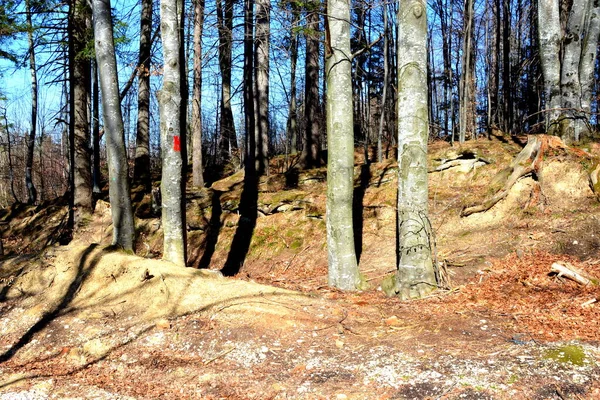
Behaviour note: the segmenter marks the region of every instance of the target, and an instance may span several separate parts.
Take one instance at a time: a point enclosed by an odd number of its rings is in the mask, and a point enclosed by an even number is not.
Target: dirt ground
[[[426,299],[404,302],[384,296],[378,284],[395,269],[395,164],[391,161],[364,167],[357,156],[355,200],[363,218],[356,228],[361,269],[371,286],[365,292],[345,293],[326,287],[324,171],[290,175],[284,160],[272,166],[273,175],[262,181],[258,208],[260,212],[244,264],[236,276],[224,279],[219,272],[228,256],[238,224],[237,208],[243,179],[239,174],[213,184],[211,190],[188,193],[189,260],[193,268],[177,268],[160,260],[161,222],[150,214],[148,197],[137,197],[138,237],[137,256],[109,250],[110,208],[100,200],[93,217],[69,246],[58,246],[65,208],[59,202],[38,207],[17,206],[0,213],[6,255],[0,267],[0,399],[421,399],[600,399],[600,326],[597,285],[583,286],[549,273],[553,262],[561,262],[589,277],[600,278],[600,222],[597,218],[598,203],[582,171],[586,163],[561,154],[545,160],[544,177],[525,177],[517,183],[507,198],[486,212],[460,218],[460,210],[489,196],[490,180],[520,152],[520,144],[496,140],[475,142],[460,150],[475,153],[491,163],[461,170],[451,169],[430,173],[430,210],[438,246],[438,261],[445,265],[454,285],[451,290],[438,291]],[[439,142],[431,146],[431,171],[456,151]],[[530,202],[536,186],[541,186],[542,201]]]

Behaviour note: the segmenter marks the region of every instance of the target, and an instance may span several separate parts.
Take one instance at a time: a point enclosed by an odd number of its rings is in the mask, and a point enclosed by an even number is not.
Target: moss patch
[[[548,350],[544,355],[544,358],[547,359],[554,360],[560,363],[570,363],[574,365],[581,366],[586,362],[586,356],[584,351],[581,346],[575,345],[565,345],[557,348]]]

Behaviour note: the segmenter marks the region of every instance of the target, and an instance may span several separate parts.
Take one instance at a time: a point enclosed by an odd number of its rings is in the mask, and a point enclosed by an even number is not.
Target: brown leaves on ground
[[[460,307],[464,304],[470,308],[485,308],[504,316],[510,316],[521,330],[525,330],[534,337],[551,341],[577,339],[595,341],[600,340],[600,315],[598,302],[585,305],[591,300],[600,298],[600,287],[596,285],[583,286],[569,280],[549,274],[552,263],[563,260],[570,263],[590,277],[600,277],[600,262],[583,262],[576,259],[542,252],[537,252],[532,254],[519,257],[515,254],[510,255],[503,259],[494,261],[492,266],[488,272],[465,286],[454,303],[454,308]]]

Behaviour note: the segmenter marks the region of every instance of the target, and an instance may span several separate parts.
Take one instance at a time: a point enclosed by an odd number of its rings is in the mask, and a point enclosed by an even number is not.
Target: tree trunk
[[[385,117],[385,111],[387,95],[387,89],[389,81],[389,68],[388,45],[388,20],[387,5],[385,2],[383,5],[384,39],[383,52],[383,65],[384,71],[383,86],[381,104],[381,110],[377,140],[377,159],[380,164],[383,160],[383,155],[382,142]]]
[[[472,134],[473,124],[471,120],[473,116],[472,108],[473,94],[471,91],[472,87],[471,83],[473,79],[473,73],[472,56],[473,48],[472,44],[473,40],[473,24],[474,0],[465,0],[464,5],[464,18],[463,33],[462,56],[462,69],[460,83],[459,110],[459,143],[464,143],[468,135]]]
[[[256,172],[260,175],[269,173],[268,157],[269,143],[269,60],[270,34],[270,10],[271,4],[270,0],[256,0],[256,26],[255,49],[255,90],[254,94],[255,102],[255,113],[256,117],[255,124],[256,147],[255,152]]]
[[[560,137],[567,143],[578,142],[583,127],[580,114],[581,108],[581,88],[579,76],[579,67],[581,58],[585,20],[588,9],[589,0],[574,0],[568,18],[566,31],[563,40],[563,58],[561,68],[560,86],[563,112],[560,118]]]
[[[128,178],[128,167],[125,147],[123,122],[120,105],[117,67],[115,53],[110,0],[93,0],[95,48],[101,87],[104,124],[108,159],[109,185],[109,193],[113,226],[113,239],[112,244],[129,251],[133,251],[134,237],[135,233]]]
[[[85,0],[75,0],[71,6],[70,26],[68,30],[69,39],[70,105],[69,129],[71,161],[72,203],[70,214],[70,226],[75,227],[85,215],[92,213],[92,185],[90,147],[90,134],[88,112],[88,96],[90,77],[90,60],[84,53],[87,44],[90,37],[87,25],[89,19],[90,11]]]
[[[503,35],[502,40],[502,50],[503,58],[502,77],[503,111],[502,115],[503,119],[503,129],[505,133],[512,133],[513,127],[513,91],[511,56],[511,0],[503,0],[503,27],[502,31]]]
[[[560,113],[559,109],[561,104],[560,81],[560,58],[561,28],[560,17],[559,0],[538,0],[538,25],[539,51],[544,84],[544,93],[546,113],[546,129],[550,132],[555,131],[556,127],[552,128],[551,124],[555,124]]]
[[[143,186],[146,193],[150,193],[151,187],[150,158],[149,131],[150,105],[150,82],[151,48],[152,12],[153,4],[152,0],[142,0],[140,40],[138,68],[138,113],[137,124],[136,145],[134,167],[134,184]]]
[[[327,211],[326,215],[328,256],[328,284],[344,290],[353,290],[361,288],[361,279],[356,260],[353,226],[353,214],[352,210],[353,200],[354,144],[353,123],[353,96],[351,70],[352,64],[350,46],[350,7],[349,0],[329,0],[327,6],[327,21],[329,36],[326,40],[327,107],[326,111],[328,152],[327,179]]]
[[[591,116],[595,78],[594,74],[597,55],[598,44],[600,39],[600,4],[596,1],[591,5],[586,17],[586,33],[583,39],[581,58],[579,68],[579,76],[581,87],[581,107],[586,119],[587,124],[583,130],[581,135],[589,135],[589,123],[587,120]]]
[[[229,158],[232,150],[237,148],[237,144],[235,128],[231,104],[231,79],[232,55],[233,6],[234,8],[233,0],[217,0],[217,20],[219,36],[219,64],[221,75],[221,105],[220,107],[221,113],[219,143],[219,151],[218,158],[221,163],[226,162]]]
[[[31,125],[29,134],[27,138],[27,152],[25,178],[28,197],[28,204],[33,205],[37,199],[37,192],[33,182],[33,177],[32,175],[36,132],[37,126],[37,114],[38,108],[37,104],[38,100],[37,73],[35,51],[35,45],[33,35],[32,10],[30,0],[26,0],[26,15],[28,31],[29,57],[30,64],[32,100],[31,107]]]
[[[303,168],[312,168],[320,166],[321,162],[321,141],[318,118],[319,112],[319,15],[320,3],[315,0],[311,0],[306,4],[307,10],[307,18],[305,35],[306,39],[305,84],[304,106],[305,118],[304,144],[300,163]]]
[[[300,19],[300,12],[298,3],[294,2],[291,2],[292,14],[292,25],[290,31],[290,93],[287,125],[287,136],[289,141],[290,151],[291,154],[297,154],[297,133],[297,107],[296,98],[297,94],[296,75],[298,52],[298,35],[297,30]]]
[[[192,139],[193,151],[192,155],[193,175],[193,185],[196,189],[204,187],[202,148],[202,55],[202,41],[204,22],[204,12],[205,0],[194,0],[194,35],[193,39],[194,45],[193,84],[192,113]]]
[[[99,112],[99,105],[100,95],[98,77],[98,68],[96,60],[92,58],[91,63],[92,93],[92,121],[93,165],[92,169],[93,189],[93,193],[97,194],[101,194],[101,182],[100,159],[100,139]]]
[[[399,30],[398,37],[398,161],[399,168],[398,185],[398,226],[397,271],[394,284],[391,292],[403,299],[422,297],[437,287],[435,273],[432,260],[433,242],[431,238],[432,230],[428,215],[428,198],[427,153],[428,126],[427,81],[427,3],[422,0],[407,0],[400,3],[398,15]]]
[[[162,222],[164,237],[163,259],[174,263],[180,266],[186,266],[186,253],[185,249],[186,231],[184,208],[185,198],[185,193],[182,189],[183,170],[185,161],[181,150],[185,143],[184,136],[181,131],[181,113],[185,111],[181,106],[182,102],[181,91],[182,68],[180,54],[180,23],[178,5],[176,0],[161,0],[160,4],[161,14],[161,29],[164,64],[163,87],[157,94],[160,110],[160,119],[162,170],[161,190],[162,200]]]
[[[254,68],[254,0],[244,0],[244,51],[243,88],[245,119],[245,149],[246,153],[245,166],[246,175],[250,170],[254,171],[256,167],[255,162],[256,153],[255,116],[254,87],[254,76],[253,72]]]

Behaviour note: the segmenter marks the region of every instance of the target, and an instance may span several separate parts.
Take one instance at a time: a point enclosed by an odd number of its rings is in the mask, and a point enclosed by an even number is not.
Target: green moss
[[[508,380],[507,382],[508,384],[512,384],[516,383],[519,379],[517,375],[513,374],[512,374]]]
[[[396,281],[396,273],[389,275],[383,279],[381,283],[381,287],[383,291],[386,295],[391,297],[396,295],[395,291]]]
[[[554,360],[560,363],[570,363],[574,365],[581,366],[585,363],[586,359],[585,353],[581,346],[575,345],[566,345],[553,349],[547,350],[543,357],[546,359]]]
[[[292,241],[292,243],[290,245],[290,249],[294,250],[298,249],[302,246],[304,242],[303,239],[299,238]]]

